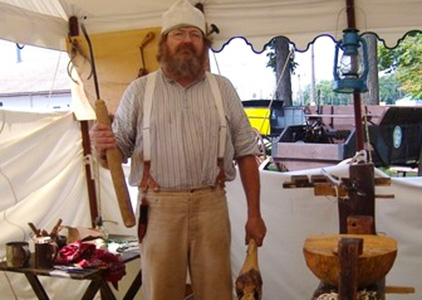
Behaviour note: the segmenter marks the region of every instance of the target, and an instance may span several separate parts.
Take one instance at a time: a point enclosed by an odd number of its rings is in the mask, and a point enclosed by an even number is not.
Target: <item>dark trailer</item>
[[[293,170],[333,165],[352,157],[356,154],[356,135],[353,110],[353,106],[321,106],[304,108],[305,116],[305,124],[288,126],[283,131],[273,143],[272,148],[272,156],[274,163],[282,169]],[[422,121],[422,107],[374,106],[368,106],[362,114],[364,144],[366,149],[370,150],[369,155],[376,167],[386,167],[397,166],[414,168],[418,167],[420,175],[421,167]]]

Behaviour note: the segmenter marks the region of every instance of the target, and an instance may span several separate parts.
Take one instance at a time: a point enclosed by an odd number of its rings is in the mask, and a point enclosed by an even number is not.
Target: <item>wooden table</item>
[[[105,278],[106,269],[91,269],[73,270],[43,269],[34,268],[33,254],[31,257],[29,267],[25,268],[13,268],[7,267],[6,262],[0,262],[0,270],[4,271],[22,273],[25,275],[36,295],[41,300],[48,300],[50,299],[40,281],[38,276],[45,276],[57,278],[63,278],[79,280],[89,280],[91,281],[81,300],[92,300],[100,289],[102,300],[117,300],[113,293]],[[123,299],[126,300],[134,299],[135,296],[142,284],[141,273],[141,269],[136,276]],[[121,259],[125,264],[133,260],[140,258],[140,254],[139,250],[129,250],[121,253]]]

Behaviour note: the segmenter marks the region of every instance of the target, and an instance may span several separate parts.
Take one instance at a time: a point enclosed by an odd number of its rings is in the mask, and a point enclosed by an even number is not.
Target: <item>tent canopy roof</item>
[[[79,19],[86,17],[85,24],[89,33],[101,33],[144,28],[160,27],[162,14],[175,0],[152,1],[148,0],[36,0],[27,1],[15,0],[0,0],[0,38],[16,42],[56,49],[64,49],[66,37],[68,33],[68,18],[75,15]],[[243,37],[251,43],[255,51],[260,52],[273,37],[285,36],[295,45],[297,50],[305,50],[317,36],[327,34],[338,40],[343,29],[347,28],[347,19],[344,0],[192,0],[193,4],[202,2],[208,24],[215,24],[220,29],[220,33],[214,37],[214,49],[218,51],[233,37]],[[422,19],[420,15],[422,8],[422,0],[355,0],[356,26],[361,33],[370,32],[376,33],[390,47],[396,46],[398,40],[411,30],[422,31]]]

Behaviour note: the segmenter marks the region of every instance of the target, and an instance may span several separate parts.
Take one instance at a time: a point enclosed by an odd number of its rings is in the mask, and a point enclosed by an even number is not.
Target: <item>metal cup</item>
[[[56,243],[52,241],[53,240],[49,237],[39,237],[35,242],[35,268],[52,268],[54,264],[55,258],[57,257],[58,251],[58,247]]]
[[[28,264],[30,256],[29,244],[26,242],[10,242],[6,244],[6,263],[7,267],[14,268],[20,268],[28,266]]]

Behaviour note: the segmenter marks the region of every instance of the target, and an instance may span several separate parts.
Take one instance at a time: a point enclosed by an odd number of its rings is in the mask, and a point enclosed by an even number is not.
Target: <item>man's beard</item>
[[[178,47],[176,49],[174,54],[170,54],[170,51],[166,43],[164,43],[161,61],[163,66],[168,73],[176,80],[182,79],[192,81],[198,80],[204,73],[204,69],[206,56],[206,46],[204,49],[199,55],[196,52],[195,47],[191,44],[182,44]]]

